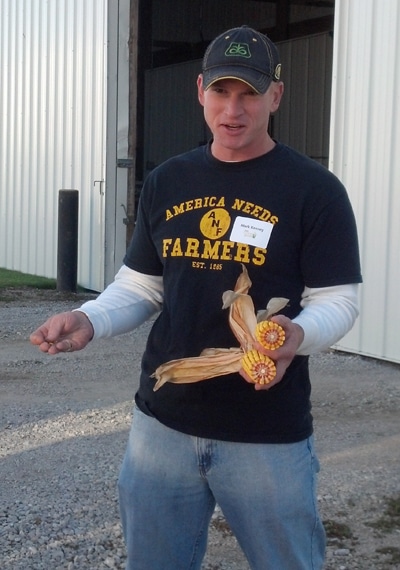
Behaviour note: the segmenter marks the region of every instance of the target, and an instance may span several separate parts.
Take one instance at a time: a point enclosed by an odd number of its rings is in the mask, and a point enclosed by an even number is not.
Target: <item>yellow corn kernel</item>
[[[270,350],[274,350],[278,348],[284,344],[285,338],[285,332],[283,328],[278,324],[272,321],[266,320],[258,323],[256,328],[255,335],[258,342],[266,349]]]
[[[276,367],[274,361],[270,358],[254,349],[245,353],[241,361],[242,368],[254,383],[263,384],[268,384],[275,378],[276,372]]]

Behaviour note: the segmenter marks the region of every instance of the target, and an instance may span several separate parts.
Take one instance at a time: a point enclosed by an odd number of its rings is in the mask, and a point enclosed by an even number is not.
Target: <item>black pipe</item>
[[[58,204],[58,241],[57,264],[57,290],[77,293],[77,270],[78,248],[78,212],[79,208],[78,203],[79,194],[78,190],[60,190]]]

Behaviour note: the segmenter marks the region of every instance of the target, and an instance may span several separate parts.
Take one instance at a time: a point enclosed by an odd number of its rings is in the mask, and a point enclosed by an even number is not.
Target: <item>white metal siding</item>
[[[400,346],[397,329],[400,318],[399,290],[400,276],[399,244],[400,240],[400,165],[400,4],[398,0],[336,0],[330,157],[330,167],[347,186],[358,223],[364,283],[362,287],[360,317],[355,327],[337,346],[342,349],[400,363]]]
[[[81,285],[99,290],[103,283],[103,221],[104,183],[96,182],[104,180],[105,111],[106,0],[2,0],[0,4],[0,66],[1,72],[0,105],[1,119],[0,152],[0,266],[55,278],[57,270],[57,230],[58,190],[63,189],[78,189],[80,194],[79,253],[78,281]]]
[[[138,8],[138,0],[108,0],[108,16],[107,20],[108,34],[107,67],[107,138],[106,161],[105,229],[105,271],[103,287],[113,281],[116,273],[121,266],[126,249],[126,228],[124,224],[125,212],[123,208],[127,203],[128,168],[117,168],[117,159],[128,159],[129,99],[129,41],[131,9],[136,15]]]

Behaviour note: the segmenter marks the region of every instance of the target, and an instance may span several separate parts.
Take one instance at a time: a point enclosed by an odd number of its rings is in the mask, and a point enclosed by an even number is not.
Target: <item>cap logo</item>
[[[278,81],[280,80],[281,70],[281,64],[278,64],[275,69],[274,76],[274,78]]]
[[[231,42],[231,43],[225,52],[225,56],[238,56],[246,58],[250,58],[251,56],[249,45],[245,43],[233,42]]]

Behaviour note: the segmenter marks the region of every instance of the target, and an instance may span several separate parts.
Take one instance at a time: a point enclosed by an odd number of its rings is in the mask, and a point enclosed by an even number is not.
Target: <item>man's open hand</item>
[[[32,344],[37,345],[42,352],[46,352],[53,355],[62,352],[70,352],[83,349],[89,342],[92,338],[94,333],[92,325],[86,315],[80,311],[74,311],[72,312],[64,312],[51,317],[30,335],[30,340]]]

